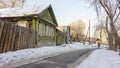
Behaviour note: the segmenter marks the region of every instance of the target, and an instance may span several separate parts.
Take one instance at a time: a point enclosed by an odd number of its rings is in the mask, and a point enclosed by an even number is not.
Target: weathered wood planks
[[[4,21],[0,21],[0,53],[1,53],[9,51],[13,51],[23,49],[29,48],[33,48],[36,47],[35,44],[35,31],[33,29],[29,28],[22,27],[18,26],[15,25],[10,22]]]

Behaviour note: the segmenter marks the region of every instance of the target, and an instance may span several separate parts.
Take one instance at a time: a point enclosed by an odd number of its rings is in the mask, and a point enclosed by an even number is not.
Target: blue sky
[[[28,0],[29,2],[29,4],[44,4],[48,3],[52,5],[54,12],[59,26],[60,25],[68,25],[74,21],[81,19],[81,20],[85,22],[85,23],[88,28],[89,18],[91,21],[91,26],[93,27],[95,25],[96,19],[96,14],[94,9],[92,9],[94,8],[90,6],[89,2],[88,2],[85,0],[30,0],[32,1]],[[94,28],[90,29],[93,31]]]

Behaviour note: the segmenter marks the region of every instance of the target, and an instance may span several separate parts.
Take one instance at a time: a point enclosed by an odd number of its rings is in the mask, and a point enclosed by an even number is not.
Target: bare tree
[[[79,42],[84,40],[84,35],[85,37],[84,33],[85,29],[85,23],[81,20],[77,20],[79,21],[76,21],[71,24],[70,25],[71,32],[72,36],[72,40],[74,41],[78,41]]]
[[[108,34],[108,40],[110,43],[110,39],[111,41],[115,41],[114,47],[110,48],[112,47],[109,48],[116,50],[117,50],[117,47],[120,47],[120,37],[118,35],[118,31],[117,30],[119,29],[116,29],[116,25],[115,25],[118,21],[120,13],[120,0],[92,0],[96,10],[98,17],[98,21],[101,23],[102,20],[106,20],[105,24],[106,22],[106,30]],[[113,46],[113,44],[109,44],[111,43],[108,44]],[[108,27],[109,24],[110,27]],[[111,40],[112,38],[113,40]],[[102,12],[104,13],[101,13]],[[105,18],[106,17],[108,18]]]
[[[108,29],[108,25],[109,21],[108,23],[108,17],[106,17],[106,22],[104,23],[106,23],[105,27],[107,28],[105,28],[108,35],[108,39],[107,37],[108,40],[109,48],[113,50],[113,45],[114,47],[113,43],[114,39],[113,41],[114,38],[111,31]]]
[[[4,0],[0,0],[0,8],[6,8],[7,6],[7,5]]]
[[[6,8],[19,7],[23,7],[25,0],[0,0],[0,8]]]

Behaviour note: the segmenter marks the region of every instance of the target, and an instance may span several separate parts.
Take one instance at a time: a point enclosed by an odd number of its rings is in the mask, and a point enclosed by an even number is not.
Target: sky
[[[85,21],[86,27],[87,30],[89,23],[89,19],[91,23],[91,30],[93,34],[94,30],[94,27],[96,23],[96,14],[94,9],[90,4],[88,1],[84,0],[27,0],[30,2],[26,4],[51,4],[56,18],[58,23],[58,25],[66,26],[70,24],[75,21],[79,20],[80,18],[84,23]]]

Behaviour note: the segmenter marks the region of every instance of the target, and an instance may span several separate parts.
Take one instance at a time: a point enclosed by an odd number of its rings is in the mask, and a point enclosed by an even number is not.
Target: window
[[[55,31],[53,27],[47,24],[46,25],[44,21],[41,21],[39,24],[39,33],[40,37],[54,37],[55,36],[54,32],[55,34],[54,30]]]
[[[29,27],[29,25],[28,21],[18,21],[17,25],[18,23],[18,26],[26,27]]]

